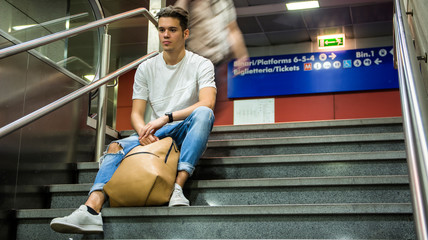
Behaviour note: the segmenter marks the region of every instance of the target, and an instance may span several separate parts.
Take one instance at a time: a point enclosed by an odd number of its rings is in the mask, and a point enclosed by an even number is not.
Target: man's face
[[[189,31],[187,28],[184,32],[180,25],[179,19],[170,17],[160,17],[158,23],[158,27],[159,39],[164,51],[168,51],[181,50],[185,45],[185,41],[188,37]]]

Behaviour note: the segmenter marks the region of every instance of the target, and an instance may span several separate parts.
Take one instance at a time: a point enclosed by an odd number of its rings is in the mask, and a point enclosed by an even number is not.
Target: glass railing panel
[[[42,37],[47,35],[83,25],[96,20],[93,10],[87,0],[72,0],[44,1],[22,0],[17,1],[11,0],[0,0],[0,9],[2,9],[0,16],[0,29],[2,30],[18,41],[24,42]],[[54,42],[44,46],[34,49],[38,52],[55,63],[82,78],[90,81],[96,73],[98,68],[100,43],[98,30],[95,29],[70,38]]]

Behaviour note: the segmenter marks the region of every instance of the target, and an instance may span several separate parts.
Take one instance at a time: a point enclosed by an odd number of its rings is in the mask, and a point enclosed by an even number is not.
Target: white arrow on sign
[[[390,52],[391,55],[394,55],[394,49],[392,48]]]
[[[381,61],[378,57],[375,61],[375,64],[378,65],[383,62],[382,61],[382,59]]]
[[[336,57],[337,56],[333,53],[332,53],[329,55],[329,59],[330,57],[333,61]]]

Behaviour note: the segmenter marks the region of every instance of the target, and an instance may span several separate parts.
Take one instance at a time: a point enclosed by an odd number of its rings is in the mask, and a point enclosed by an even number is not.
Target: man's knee
[[[215,120],[213,110],[207,107],[203,106],[196,108],[193,113],[193,119],[192,121],[195,126],[198,126],[199,130],[203,132],[206,131],[210,132],[212,130],[213,124]]]
[[[204,119],[208,119],[210,120],[215,117],[214,116],[213,110],[209,108],[204,106],[200,106],[194,110],[195,115]]]
[[[197,107],[194,111],[203,113],[208,114],[214,113],[212,112],[214,111],[210,108],[205,106],[201,106]]]
[[[108,148],[107,151],[107,153],[117,153],[121,150],[123,149],[119,143],[114,143],[116,142],[112,143],[111,143]]]

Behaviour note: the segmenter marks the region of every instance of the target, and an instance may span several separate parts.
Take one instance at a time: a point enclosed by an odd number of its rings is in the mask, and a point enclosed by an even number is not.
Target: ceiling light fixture
[[[287,9],[288,10],[300,10],[304,9],[319,8],[319,4],[318,0],[316,1],[304,1],[292,2],[286,3]]]
[[[93,81],[95,79],[95,75],[91,74],[87,74],[89,75],[84,75],[84,78],[90,81]]]
[[[25,25],[15,26],[11,28],[16,31],[25,29],[30,28],[36,26],[36,24],[31,24],[27,25]]]

